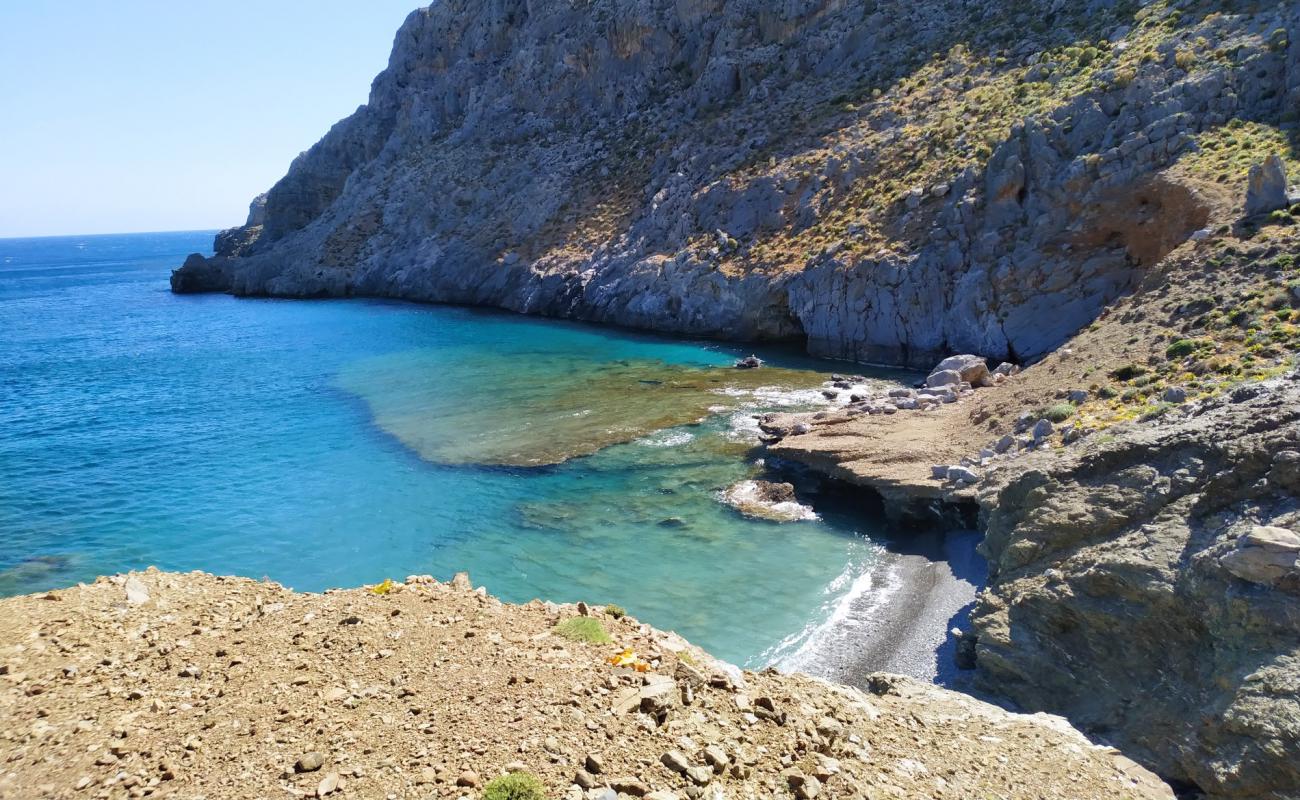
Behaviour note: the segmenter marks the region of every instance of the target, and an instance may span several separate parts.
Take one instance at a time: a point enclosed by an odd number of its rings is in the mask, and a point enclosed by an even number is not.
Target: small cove
[[[887,531],[878,515],[838,512],[784,524],[745,516],[720,501],[721,490],[756,475],[752,415],[759,410],[816,403],[824,374],[847,366],[760,348],[772,366],[749,374],[729,366],[752,348],[681,340],[498,313],[367,300],[306,302],[171,295],[166,275],[188,252],[208,249],[210,233],[0,240],[0,410],[0,594],[31,592],[147,565],[264,577],[309,592],[425,572],[444,580],[462,569],[503,599],[614,602],[655,626],[675,630],[727,660],[756,667],[794,651],[881,560]],[[905,374],[876,372],[872,380],[904,380]]]

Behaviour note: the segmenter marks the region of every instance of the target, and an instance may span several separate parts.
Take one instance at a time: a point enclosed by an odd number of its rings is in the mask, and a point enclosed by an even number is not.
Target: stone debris
[[[802,676],[737,671],[677,637],[588,605],[588,615],[606,628],[616,644],[592,645],[558,639],[549,633],[559,619],[577,615],[577,606],[536,602],[510,607],[474,588],[465,574],[446,584],[424,578],[386,585],[382,595],[363,589],[301,595],[267,582],[151,571],[126,577],[147,583],[168,605],[123,606],[121,577],[62,591],[62,604],[31,596],[0,599],[0,750],[6,754],[0,797],[28,797],[30,787],[49,786],[48,797],[102,786],[105,797],[175,794],[184,797],[479,797],[490,779],[512,772],[534,773],[553,797],[592,800],[746,797],[934,797],[934,778],[899,765],[942,762],[951,796],[1172,799],[1164,785],[1055,720],[1015,715],[958,694],[896,676],[880,676],[872,683],[890,688],[878,697]],[[647,672],[609,663],[626,647],[646,661]]]

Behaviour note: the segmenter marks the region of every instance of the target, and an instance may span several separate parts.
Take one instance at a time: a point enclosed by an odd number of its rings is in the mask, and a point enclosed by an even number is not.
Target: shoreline
[[[950,688],[961,684],[963,672],[954,665],[951,628],[967,626],[966,614],[986,579],[987,568],[975,549],[983,536],[974,530],[907,533],[887,542],[880,561],[863,578],[870,582],[860,591],[850,592],[827,620],[794,652],[774,663],[782,671],[801,671],[836,682],[865,688],[870,674],[883,671],[900,674]]]

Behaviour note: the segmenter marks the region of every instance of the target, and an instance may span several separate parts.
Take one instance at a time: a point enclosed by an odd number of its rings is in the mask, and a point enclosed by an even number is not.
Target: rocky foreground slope
[[[388,68],[374,82],[369,102],[294,161],[286,176],[256,202],[246,225],[218,236],[215,257],[192,256],[173,276],[174,290],[303,296],[373,295],[476,304],[726,338],[796,338],[821,355],[926,366],[955,351],[1016,360],[1043,355],[1090,321],[1149,267],[1207,223],[1214,200],[1162,175],[1180,160],[1207,153],[1228,162],[1226,171],[1205,163],[1198,176],[1207,185],[1245,181],[1246,166],[1273,153],[1292,160],[1300,78],[1300,10],[1294,3],[1248,1],[873,0],[869,2],[739,0],[445,1],[414,12],[398,32]],[[1284,185],[1258,203],[1264,212],[1287,204]]]
[[[504,605],[459,577],[447,585],[423,578],[313,596],[252,580],[146,571],[60,591],[0,601],[0,798],[146,797],[209,798],[305,797],[410,798],[491,796],[492,778],[523,771],[539,777],[549,798],[723,798],[1173,798],[1167,786],[1114,750],[1092,745],[1057,717],[1014,715],[959,694],[884,674],[873,677],[870,695],[796,675],[738,673],[671,634],[586,606]]]

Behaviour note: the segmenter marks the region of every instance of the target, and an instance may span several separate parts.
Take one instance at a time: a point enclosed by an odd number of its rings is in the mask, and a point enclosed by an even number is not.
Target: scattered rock
[[[756,356],[752,354],[736,361],[734,365],[736,369],[755,369],[763,366],[764,361]]]
[[[478,774],[472,770],[465,770],[460,773],[456,781],[456,786],[473,788],[478,786],[480,779]]]
[[[302,755],[295,764],[295,770],[300,773],[313,772],[319,770],[324,764],[324,755],[318,751],[311,751]]]

